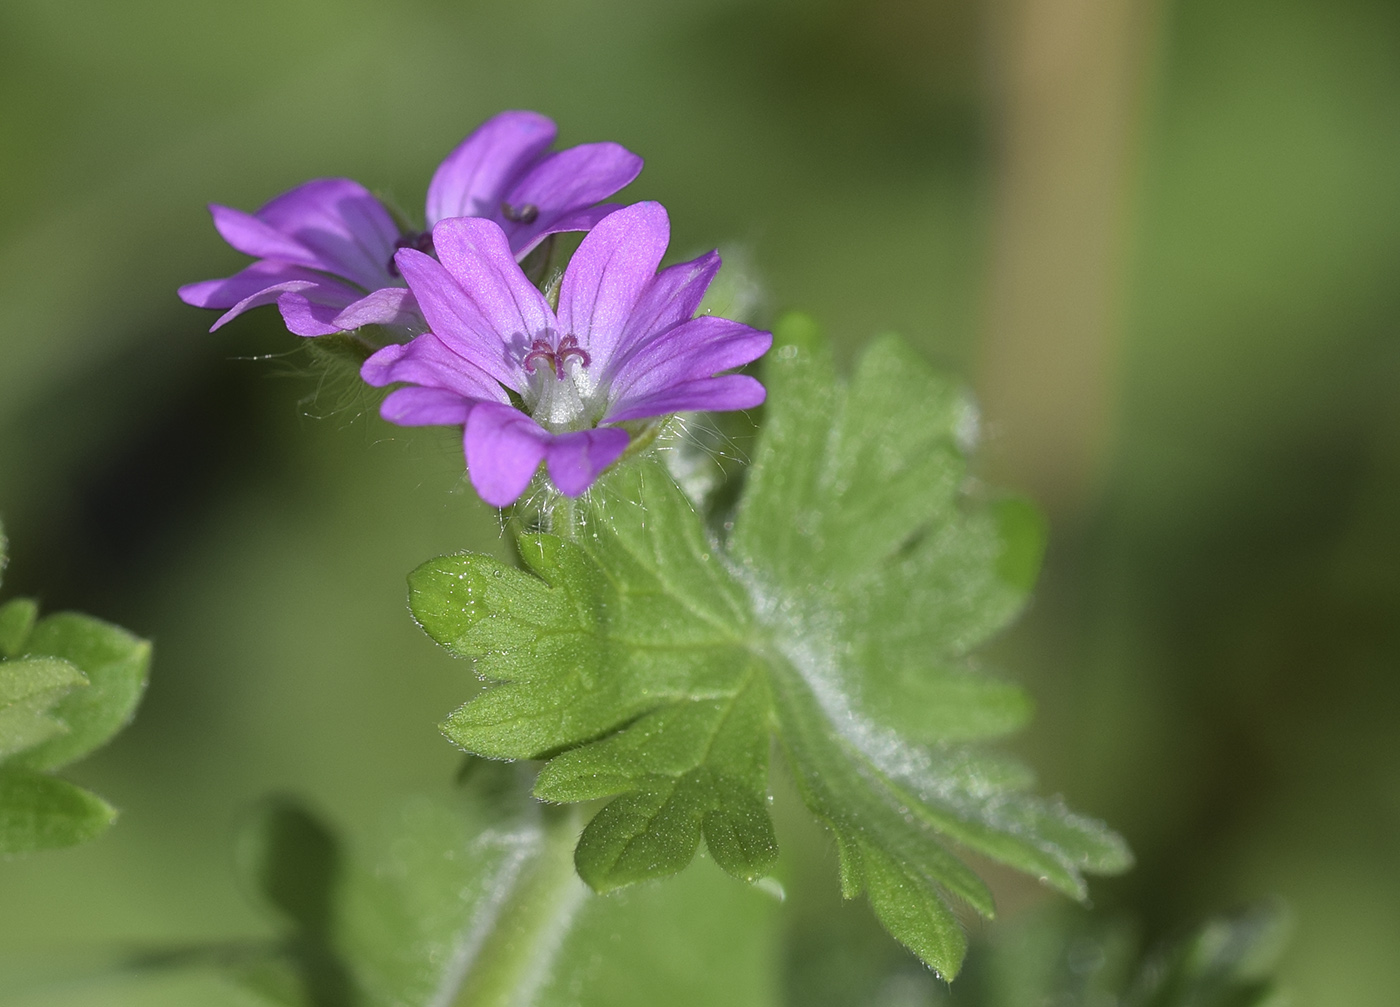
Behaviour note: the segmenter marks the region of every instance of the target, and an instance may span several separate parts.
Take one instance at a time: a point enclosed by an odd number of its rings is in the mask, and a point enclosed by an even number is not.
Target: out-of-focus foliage
[[[117,811],[97,796],[49,773],[90,754],[129,722],[145,686],[151,657],[149,644],[116,627],[80,614],[63,613],[38,619],[38,605],[22,597],[0,605],[0,854],[26,853],[70,846],[96,837],[115,820]],[[8,562],[7,542],[0,526],[0,575]]]
[[[1282,1007],[1287,1001],[1271,978],[1281,956],[1288,929],[1287,915],[1276,903],[1264,903],[1234,915],[1212,919],[1188,935],[1143,954],[1133,927],[1120,920],[1093,917],[1082,912],[1040,911],[1013,924],[995,936],[973,970],[940,1001],[959,1007],[1033,1007],[1044,1004],[1072,1007]]]
[[[402,576],[426,557],[467,548],[507,553],[496,523],[460,487],[460,445],[444,434],[387,430],[348,383],[322,385],[269,308],[209,336],[209,319],[173,298],[175,285],[237,269],[201,207],[212,200],[250,209],[309,177],[345,175],[418,206],[431,168],[476,122],[505,107],[536,107],[559,120],[565,143],[614,138],[645,155],[648,167],[625,198],[661,198],[671,211],[678,255],[739,242],[771,305],[808,308],[833,336],[838,360],[887,329],[972,379],[993,216],[996,64],[983,48],[989,6],[939,0],[599,0],[595,3],[320,0],[218,4],[6,1],[0,13],[0,500],[15,543],[6,589],[59,608],[98,612],[159,642],[162,667],[132,727],[63,774],[124,808],[121,824],[99,842],[0,865],[0,997],[30,1004],[221,1004],[230,997],[189,974],[86,996],[80,982],[43,995],[21,981],[54,949],[265,934],[226,870],[238,811],[270,789],[307,793],[356,836],[401,796],[451,776],[457,758],[431,725],[463,695],[466,670],[424,640],[404,614]],[[1154,6],[1125,234],[1116,448],[1103,492],[1084,512],[1052,513],[1046,569],[1029,610],[987,664],[1012,669],[1039,705],[1017,752],[1042,770],[1044,785],[1123,829],[1139,859],[1132,873],[1094,886],[1098,910],[1132,909],[1151,944],[1233,904],[1278,892],[1292,906],[1298,930],[1280,971],[1296,1003],[1337,1007],[1384,1001],[1400,984],[1400,813],[1395,726],[1400,709],[1400,439],[1397,264],[1400,260],[1400,10],[1388,0],[1171,0]],[[935,987],[859,904],[840,901],[828,841],[788,789],[777,789],[784,999],[804,1006],[909,1003]],[[993,877],[1003,919],[1014,922],[1038,890]],[[998,457],[998,416],[988,414],[985,458]]]
[[[334,831],[296,802],[281,798],[264,805],[242,834],[241,859],[252,891],[276,913],[286,936],[280,943],[221,952],[230,979],[271,1004],[317,1007],[432,1007],[439,1005],[644,1005],[658,1001],[762,1007],[775,1002],[773,928],[776,905],[770,896],[734,885],[708,865],[682,881],[603,898],[593,896],[574,874],[570,855],[578,823],[572,812],[542,806],[527,797],[529,772],[506,766],[472,762],[468,784],[449,799],[420,798],[406,805],[370,848],[345,851]]]

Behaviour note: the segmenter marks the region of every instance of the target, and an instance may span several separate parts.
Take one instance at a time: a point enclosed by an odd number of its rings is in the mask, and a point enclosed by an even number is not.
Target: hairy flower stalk
[[[431,235],[438,258],[404,247],[394,258],[431,330],[407,344],[386,346],[367,361],[360,374],[370,385],[408,384],[387,396],[380,413],[398,425],[462,425],[468,474],[482,499],[499,508],[514,502],[524,491],[542,461],[560,492],[577,497],[626,450],[631,436],[622,424],[683,411],[745,409],[763,402],[764,387],[750,376],[720,373],[757,360],[771,345],[770,333],[714,316],[693,317],[721,262],[716,252],[657,271],[669,241],[669,219],[661,204],[644,201],[606,216],[583,240],[562,276],[556,311],[519,268],[509,236],[495,220],[459,217],[438,222]]]
[[[370,324],[391,326],[411,335],[427,327],[394,259],[399,248],[433,251],[432,228],[443,219],[468,216],[494,221],[507,237],[513,257],[522,259],[552,233],[588,230],[617,206],[598,203],[629,184],[640,172],[643,159],[615,143],[591,143],[549,154],[557,130],[551,119],[533,112],[511,110],[494,116],[465,139],[439,166],[429,186],[425,211],[427,230],[404,230],[379,200],[357,182],[342,178],[313,180],[277,197],[252,214],[215,204],[209,207],[217,230],[232,247],[259,260],[233,276],[181,286],[179,296],[190,305],[225,310],[210,331],[253,307],[276,302],[290,331],[303,336],[321,336]]]

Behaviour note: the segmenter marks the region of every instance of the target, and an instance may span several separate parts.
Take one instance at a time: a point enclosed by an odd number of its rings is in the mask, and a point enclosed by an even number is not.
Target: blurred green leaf
[[[37,605],[29,599],[14,599],[0,607],[0,763],[0,853],[23,853],[68,846],[97,836],[115,820],[116,811],[100,798],[72,784],[35,772],[59,768],[103,745],[130,720],[146,683],[150,654],[149,644],[114,626],[86,616],[64,613],[36,621]],[[0,527],[0,573],[6,560],[4,534]]]
[[[676,1004],[772,1004],[774,900],[767,894],[733,885],[711,868],[694,873],[682,885],[638,889],[607,899],[592,896],[574,874],[570,855],[579,829],[572,811],[542,806],[528,797],[529,773],[503,763],[475,763],[465,786],[452,800],[413,799],[368,848],[342,856],[334,831],[292,800],[267,801],[241,838],[239,860],[259,894],[292,926],[280,956],[250,956],[230,964],[229,976],[271,1003],[316,1007],[429,1007],[446,1004],[651,1004],[660,996]]]
[[[1230,916],[1210,920],[1190,935],[1144,957],[1140,953],[1134,928],[1121,921],[1056,910],[1037,912],[996,934],[951,1000],[962,1007],[1031,1007],[1051,1003],[1065,1007],[1100,1007],[1111,1003],[1130,1007],[1261,1007],[1284,1002],[1271,976],[1283,950],[1288,918],[1277,903],[1269,902]]]
[[[30,599],[16,598],[0,606],[0,658],[14,658],[22,653],[32,631],[37,617],[38,608],[37,603]]]
[[[0,661],[0,761],[65,733],[68,729],[63,721],[52,716],[54,706],[74,690],[87,685],[87,679],[76,667],[55,657]]]
[[[966,947],[951,901],[993,914],[988,888],[953,852],[954,844],[1031,873],[1077,898],[1084,895],[1083,873],[1121,871],[1131,861],[1123,842],[1101,824],[1026,794],[1026,770],[959,743],[1008,732],[1023,723],[1030,706],[1019,690],[986,678],[969,666],[968,653],[1017,614],[1038,564],[1044,525],[1024,503],[978,506],[964,499],[965,451],[977,419],[965,397],[892,337],[867,350],[849,387],[837,380],[828,350],[807,320],[795,316],[782,325],[766,372],[770,395],[761,439],[727,550],[718,549],[684,495],[657,461],[620,466],[598,483],[580,510],[575,540],[525,533],[517,541],[525,573],[483,555],[451,555],[426,564],[410,576],[411,610],[433,639],[476,664],[491,686],[448,718],[443,731],[466,750],[498,758],[550,758],[535,787],[536,796],[561,803],[615,797],[586,827],[575,855],[579,873],[599,891],[677,872],[692,859],[703,835],[715,860],[730,873],[751,882],[768,871],[777,853],[765,800],[769,734],[776,734],[808,806],[835,831],[846,895],[865,890],[886,927],[940,973],[955,975]]]
[[[537,1007],[650,1007],[663,1003],[673,1007],[765,1007],[783,1002],[777,987],[778,932],[778,900],[756,888],[736,885],[702,857],[693,869],[667,883],[639,885],[584,901],[533,1004]]]
[[[1211,920],[1189,938],[1149,958],[1134,985],[1122,1002],[1128,1007],[1262,1007],[1283,1002],[1283,997],[1270,976],[1282,953],[1288,929],[1287,917],[1278,903],[1265,903],[1229,917]]]
[[[0,853],[13,854],[60,848],[90,840],[105,830],[116,818],[116,810],[96,796],[70,783],[53,777],[17,769],[0,768]]]
[[[26,646],[27,654],[65,659],[86,674],[90,687],[70,693],[54,707],[52,712],[69,730],[24,753],[20,761],[30,768],[45,770],[58,768],[85,756],[108,741],[131,721],[147,682],[151,652],[151,645],[122,629],[89,616],[72,613],[61,613],[41,619],[34,627]]]
[[[341,870],[341,855],[338,839],[329,827],[297,801],[286,797],[275,797],[266,801],[240,833],[237,850],[240,871],[263,899],[296,928],[324,936],[328,931],[334,892]]]

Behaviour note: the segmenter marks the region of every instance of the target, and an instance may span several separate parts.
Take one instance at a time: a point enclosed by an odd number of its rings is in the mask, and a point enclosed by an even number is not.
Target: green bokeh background
[[[977,3],[839,0],[504,2],[305,0],[216,4],[8,0],[0,9],[0,505],[14,548],[5,590],[104,615],[156,640],[153,686],[133,728],[72,775],[124,809],[118,828],[91,847],[0,865],[0,956],[266,932],[233,880],[230,839],[244,810],[267,790],[297,791],[352,828],[374,821],[406,791],[439,788],[459,759],[432,726],[472,688],[469,673],[419,635],[405,612],[403,574],[441,551],[503,548],[496,519],[466,488],[451,433],[390,429],[352,382],[323,382],[269,309],[207,334],[210,317],[175,300],[177,284],[232,272],[244,260],[217,240],[202,206],[211,200],[249,209],[310,176],[347,175],[416,208],[437,160],[481,119],[505,107],[539,108],[559,121],[564,143],[615,138],[648,159],[629,196],[666,202],[678,254],[722,244],[765,287],[769,309],[799,306],[820,319],[846,359],[874,333],[899,330],[937,362],[972,375],[984,312],[996,160]],[[1052,513],[1052,545],[1037,604],[995,655],[1037,695],[1040,717],[1019,746],[1055,792],[1122,829],[1141,859],[1132,875],[1094,886],[1098,909],[1132,916],[1150,941],[1239,903],[1277,893],[1292,907],[1295,936],[1281,971],[1300,1005],[1389,1003],[1400,975],[1400,219],[1400,6],[1372,0],[1174,0],[1160,9],[1130,199],[1121,380],[1105,487],[1081,509]],[[790,898],[777,915],[783,984],[791,1004],[921,1003],[933,994],[858,906],[839,908],[820,835],[797,834],[786,870]],[[1009,878],[1000,882],[1010,918],[1040,896]]]

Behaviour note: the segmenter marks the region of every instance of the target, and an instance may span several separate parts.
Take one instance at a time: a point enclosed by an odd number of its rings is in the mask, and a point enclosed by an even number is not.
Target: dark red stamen
[[[531,373],[536,373],[538,362],[543,361],[555,372],[557,378],[561,380],[566,377],[565,367],[570,356],[579,357],[581,366],[588,367],[591,363],[591,356],[579,345],[576,336],[566,335],[555,348],[546,340],[542,338],[535,339],[521,365]]]
[[[556,373],[561,380],[565,375],[565,364],[569,355],[578,356],[581,366],[587,368],[591,363],[591,358],[587,351],[579,346],[577,338],[573,335],[566,335],[560,342],[555,352],[556,356]]]
[[[533,374],[536,370],[536,363],[541,360],[546,362],[551,369],[557,369],[555,351],[548,341],[541,339],[536,339],[532,344],[530,351],[523,360],[523,367]]]

